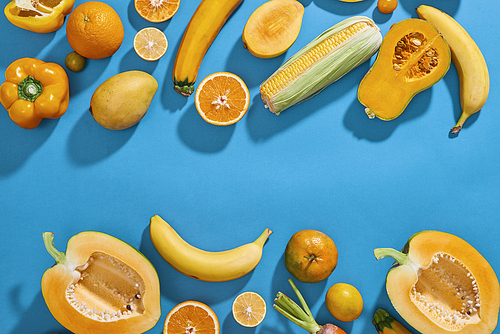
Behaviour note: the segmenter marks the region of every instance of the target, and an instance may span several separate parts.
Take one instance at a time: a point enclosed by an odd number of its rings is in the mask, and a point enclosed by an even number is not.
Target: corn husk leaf
[[[310,98],[322,91],[325,88],[342,77],[354,68],[368,60],[378,51],[382,41],[382,36],[379,28],[370,18],[363,16],[354,16],[338,23],[327,30],[313,40],[290,58],[276,71],[265,81],[261,85],[261,95],[266,107],[276,114],[294,105]],[[292,82],[273,96],[267,96],[262,88],[266,83],[306,53],[333,35],[342,31],[359,22],[365,21],[368,25],[334,48],[328,54],[317,61]]]

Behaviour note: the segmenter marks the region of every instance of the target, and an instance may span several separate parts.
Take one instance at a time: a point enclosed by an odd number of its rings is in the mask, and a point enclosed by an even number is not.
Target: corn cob
[[[321,34],[289,59],[260,86],[260,93],[265,105],[271,112],[278,114],[285,109],[312,97],[329,85],[342,77],[352,69],[371,58],[377,51],[382,41],[382,36],[378,27],[370,18],[363,16],[354,16],[338,23]]]

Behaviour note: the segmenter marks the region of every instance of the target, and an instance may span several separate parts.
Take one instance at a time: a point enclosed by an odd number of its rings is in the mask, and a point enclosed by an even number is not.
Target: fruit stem
[[[55,260],[57,264],[66,262],[66,257],[65,253],[58,251],[55,247],[53,240],[54,239],[53,232],[44,232],[43,234],[43,238],[44,244],[46,248],[49,253]]]
[[[312,255],[308,257],[306,256],[303,257],[307,259],[308,259],[309,263],[310,262],[314,261],[316,257],[315,255]]]
[[[377,260],[387,257],[391,257],[395,259],[400,265],[409,264],[411,261],[408,256],[407,254],[403,253],[391,248],[378,248],[374,250],[374,254]]]
[[[316,333],[322,328],[317,323],[312,315],[310,310],[306,302],[298,289],[295,285],[291,278],[288,281],[292,287],[298,298],[302,306],[302,308],[296,303],[291,299],[281,292],[278,292],[277,296],[274,300],[275,304],[273,306],[274,310],[275,309],[287,318],[302,328],[306,330],[310,333]]]
[[[266,228],[262,234],[253,242],[261,247],[263,247],[263,246],[268,238],[273,232],[268,228]]]
[[[379,333],[383,332],[384,328],[386,327],[390,329],[392,329],[391,323],[392,323],[394,319],[392,318],[388,312],[382,309],[378,309],[375,313],[372,322],[376,329]]]

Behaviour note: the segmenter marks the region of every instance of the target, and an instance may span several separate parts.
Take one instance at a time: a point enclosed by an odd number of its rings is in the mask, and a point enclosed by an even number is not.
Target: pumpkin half
[[[397,118],[405,109],[408,104],[415,95],[437,83],[447,72],[451,63],[451,54],[447,43],[434,26],[429,22],[419,19],[406,19],[393,25],[384,37],[374,64],[362,80],[359,86],[357,95],[359,102],[365,106],[365,111],[370,118],[379,118],[383,120],[391,120]]]
[[[493,332],[497,325],[500,302],[500,285],[493,269],[481,254],[467,242],[457,236],[443,232],[433,231],[423,231],[412,236],[408,241],[401,252],[388,248],[380,248],[373,250],[376,258],[392,257],[396,260],[388,273],[386,279],[386,287],[388,295],[396,311],[413,327],[420,332],[428,334],[443,334],[447,333],[466,334],[489,334]]]
[[[159,280],[156,271],[150,262],[135,248],[116,238],[100,232],[82,232],[69,239],[66,253],[59,252],[55,247],[53,241],[53,233],[45,232],[43,236],[45,246],[56,261],[55,265],[44,272],[41,283],[43,297],[50,311],[57,321],[73,333],[82,334],[97,334],[106,333],[135,334],[142,333],[154,327],[161,315]]]

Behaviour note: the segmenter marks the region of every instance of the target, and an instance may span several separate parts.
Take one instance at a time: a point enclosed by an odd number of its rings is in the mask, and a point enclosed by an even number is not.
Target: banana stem
[[[254,241],[254,243],[262,247],[264,247],[263,246],[268,238],[273,232],[268,228],[266,228],[262,234]]]
[[[449,131],[454,134],[458,134],[461,130],[465,122],[469,117],[470,115],[467,113],[465,113],[463,112],[460,117],[456,125]]]

